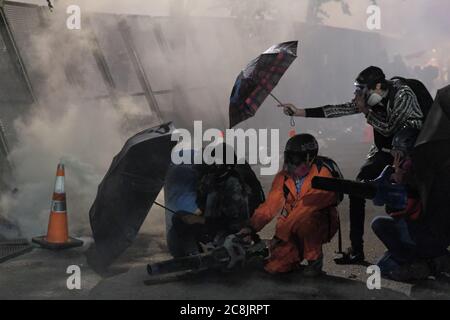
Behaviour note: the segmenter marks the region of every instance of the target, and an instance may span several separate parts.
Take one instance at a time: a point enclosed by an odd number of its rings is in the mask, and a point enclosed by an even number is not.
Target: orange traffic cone
[[[69,237],[68,232],[68,224],[66,206],[66,196],[64,186],[65,172],[64,165],[60,163],[57,168],[56,178],[50,213],[47,235],[33,238],[32,241],[40,245],[41,247],[49,249],[63,249],[81,246],[84,243],[80,240]]]

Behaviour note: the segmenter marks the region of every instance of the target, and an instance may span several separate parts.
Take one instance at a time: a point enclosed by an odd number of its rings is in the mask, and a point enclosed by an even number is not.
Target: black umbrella
[[[439,90],[438,91],[436,97],[432,106],[429,112],[426,120],[419,136],[416,142],[416,147],[429,143],[434,142],[441,141],[450,140],[450,85]]]
[[[89,213],[91,226],[95,243],[88,255],[89,263],[104,268],[113,262],[134,240],[152,205],[163,185],[167,170],[171,160],[171,151],[176,142],[170,140],[174,128],[170,122],[162,125],[145,130],[130,138],[125,144],[120,152],[115,156],[109,169],[98,188],[97,195]]]
[[[229,114],[230,128],[241,122],[253,116],[269,94],[280,104],[282,104],[276,97],[271,94],[272,91],[297,56],[298,41],[291,41],[275,45],[270,48],[249,63],[245,69],[241,71],[236,80],[230,97]]]
[[[414,170],[419,189],[423,210],[422,218],[439,239],[443,237],[442,241],[450,241],[450,145],[450,85],[439,90],[419,136],[417,140],[413,155]]]

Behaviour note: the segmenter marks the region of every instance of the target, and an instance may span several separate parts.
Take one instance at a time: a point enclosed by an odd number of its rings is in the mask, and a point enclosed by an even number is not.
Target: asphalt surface
[[[409,299],[450,299],[450,284],[445,281],[432,279],[413,284],[382,280],[381,290],[369,290],[366,285],[368,277],[366,266],[375,263],[384,251],[384,247],[368,228],[372,217],[383,213],[380,209],[368,204],[367,209],[365,245],[367,265],[347,266],[338,266],[333,261],[337,247],[337,237],[324,247],[326,275],[312,279],[303,278],[298,272],[285,275],[272,276],[255,269],[226,274],[212,272],[194,275],[188,278],[147,285],[143,282],[149,278],[146,272],[146,264],[170,258],[165,241],[164,212],[156,206],[152,209],[136,241],[119,259],[113,266],[110,274],[101,276],[95,273],[86,263],[85,252],[92,241],[90,237],[81,237],[85,242],[83,247],[57,252],[36,248],[31,252],[0,264],[0,299],[253,299]],[[346,177],[350,178],[355,177],[359,163],[363,160],[368,147],[362,144],[346,151],[345,158],[339,158],[343,150],[324,149],[340,163]],[[81,289],[68,289],[67,282],[71,274],[67,274],[68,267],[74,265],[79,266],[81,271]],[[340,214],[342,223],[344,247],[348,246],[348,202],[346,198],[340,206]],[[274,226],[272,223],[264,229],[261,234],[264,238],[271,238]],[[270,187],[271,178],[261,180],[266,189]],[[347,161],[354,158],[361,161]],[[159,201],[163,201],[161,194]]]

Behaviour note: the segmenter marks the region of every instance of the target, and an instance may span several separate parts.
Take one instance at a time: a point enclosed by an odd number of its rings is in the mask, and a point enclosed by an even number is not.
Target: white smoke
[[[0,198],[0,210],[12,220],[18,222],[24,234],[29,236],[45,233],[57,163],[62,159],[66,166],[66,185],[70,226],[75,232],[88,230],[88,210],[95,196],[97,186],[107,169],[113,157],[120,149],[126,137],[122,133],[122,122],[124,115],[139,115],[142,109],[130,99],[121,98],[119,109],[114,109],[108,101],[88,103],[77,98],[77,92],[68,86],[61,66],[70,63],[78,66],[89,75],[83,60],[77,54],[80,46],[90,50],[88,41],[77,41],[73,43],[63,35],[67,4],[80,4],[83,13],[91,10],[105,12],[128,14],[145,14],[153,16],[170,15],[177,11],[170,4],[185,3],[187,14],[194,16],[232,16],[229,4],[238,3],[244,1],[220,1],[198,0],[194,1],[132,0],[127,1],[111,0],[75,0],[71,1],[54,1],[55,9],[50,15],[52,23],[49,31],[37,35],[27,55],[32,55],[32,63],[27,65],[28,71],[37,71],[44,75],[45,82],[36,84],[44,100],[28,114],[21,117],[15,124],[18,142],[12,151],[11,159],[15,166],[15,180],[12,184],[20,190],[16,194],[6,193]],[[266,2],[271,4],[267,14],[277,23],[266,24],[262,20],[243,19],[220,24],[205,30],[202,25],[175,19],[171,21],[172,34],[177,36],[189,29],[190,47],[177,49],[180,42],[174,35],[169,43],[174,59],[172,64],[162,61],[158,71],[176,78],[187,94],[182,102],[186,105],[206,105],[208,110],[200,107],[186,110],[180,117],[193,117],[199,119],[214,118],[212,123],[217,123],[217,115],[210,110],[217,107],[225,114],[232,85],[236,76],[249,60],[274,43],[295,39],[296,35],[290,21],[305,21],[307,1],[279,0]],[[430,10],[446,12],[447,0],[434,0],[442,6],[418,0],[392,2],[385,0],[378,0],[382,10],[382,30],[378,33],[402,38],[394,38],[398,47],[405,47],[405,54],[418,43],[422,47],[427,47],[442,40],[440,36],[433,37],[437,22],[430,19]],[[337,70],[334,76],[326,74],[337,68],[354,71],[358,67],[348,60],[321,72],[298,75],[304,53],[309,48],[303,48],[300,38],[300,56],[281,82],[275,93],[283,92],[282,101],[302,104],[311,102],[313,95],[315,103],[337,103],[351,95],[352,78],[345,79],[349,84],[349,92],[338,92],[333,101],[318,102],[331,85],[324,82],[322,88],[308,86],[309,82],[300,79],[315,79],[320,75],[330,82],[342,82]],[[324,20],[324,24],[366,31],[366,9],[370,1],[348,1],[352,16],[344,15],[339,5],[332,0],[324,7],[331,17]],[[275,102],[268,99],[267,106],[261,108],[256,117],[245,124],[251,127],[286,127],[288,122],[279,110],[274,111]],[[156,47],[149,43],[149,36],[142,31],[136,41],[150,57],[141,57],[151,60]],[[342,57],[356,49],[342,47]],[[417,32],[415,37],[405,37],[412,27]],[[37,0],[32,2],[45,5],[47,1]],[[161,75],[156,72],[152,77],[157,78]],[[308,97],[299,94],[308,91]],[[320,37],[313,42],[322,43]],[[342,140],[333,144],[348,143]],[[212,99],[205,92],[215,95]],[[319,58],[324,52],[316,52]],[[307,123],[297,120],[302,125]]]
[[[67,106],[56,115],[53,110],[44,108],[37,110],[27,117],[20,119],[14,124],[19,135],[17,147],[11,152],[11,159],[14,164],[15,181],[13,182],[18,191],[14,194],[3,195],[1,202],[3,212],[8,212],[8,218],[18,223],[24,235],[29,236],[45,232],[47,224],[57,165],[61,160],[65,165],[66,178],[65,183],[67,196],[70,227],[76,232],[86,228],[87,224],[89,207],[93,200],[96,193],[96,189],[114,154],[119,151],[123,140],[120,136],[120,119],[119,114],[112,112],[110,106],[105,104],[88,110],[73,105]]]

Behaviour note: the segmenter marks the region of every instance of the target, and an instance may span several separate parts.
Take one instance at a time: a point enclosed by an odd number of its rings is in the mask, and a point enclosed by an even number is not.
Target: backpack
[[[244,164],[240,164],[236,165],[235,170],[239,175],[240,182],[246,185],[249,189],[247,193],[248,197],[248,203],[249,215],[252,216],[254,212],[265,200],[265,195],[261,184],[256,175],[249,164],[246,161]]]
[[[430,93],[424,84],[420,81],[416,79],[409,79],[397,76],[390,80],[397,80],[411,88],[416,96],[422,112],[424,116],[424,122],[431,108],[434,101]],[[396,96],[394,95],[392,99]]]
[[[326,167],[331,173],[333,178],[339,179],[343,179],[343,175],[340,169],[335,161],[327,157],[322,156],[318,156],[316,160],[316,164],[318,168],[319,172],[320,171],[322,167]],[[337,196],[338,196],[336,206],[341,203],[344,198],[344,194],[340,192],[336,192]]]

